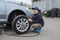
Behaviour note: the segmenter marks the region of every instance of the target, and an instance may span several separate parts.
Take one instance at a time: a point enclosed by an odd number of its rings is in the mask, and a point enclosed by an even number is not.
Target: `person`
[[[28,19],[28,21],[33,25],[31,26],[35,29],[32,30],[32,32],[36,32],[36,31],[40,33],[42,30],[43,25],[44,27],[44,20],[43,20],[41,11],[37,8],[39,7],[35,7],[31,9],[35,10],[34,11],[34,13],[33,17]]]

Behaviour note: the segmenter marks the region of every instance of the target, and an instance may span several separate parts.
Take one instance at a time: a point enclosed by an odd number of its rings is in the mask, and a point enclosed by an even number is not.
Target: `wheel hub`
[[[16,27],[18,31],[22,32],[26,31],[29,27],[29,23],[27,19],[23,18],[19,19],[16,23]]]

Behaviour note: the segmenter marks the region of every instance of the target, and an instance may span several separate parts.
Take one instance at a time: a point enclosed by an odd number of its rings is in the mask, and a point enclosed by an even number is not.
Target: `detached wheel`
[[[30,28],[29,23],[26,16],[22,15],[20,15],[16,16],[13,20],[12,25],[13,30],[17,33],[20,34],[27,33],[29,29]]]

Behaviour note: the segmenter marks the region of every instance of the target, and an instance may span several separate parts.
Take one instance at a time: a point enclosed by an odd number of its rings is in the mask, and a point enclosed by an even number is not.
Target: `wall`
[[[37,1],[39,2],[34,2],[33,5],[33,7],[38,6],[41,11],[45,11],[46,9],[46,1],[39,1],[41,2]]]
[[[53,8],[60,8],[60,0],[46,0],[46,9],[49,10]]]

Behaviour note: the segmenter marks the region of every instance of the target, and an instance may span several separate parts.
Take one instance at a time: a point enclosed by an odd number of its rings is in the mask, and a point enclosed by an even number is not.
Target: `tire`
[[[51,16],[52,18],[56,17],[55,11],[51,11]]]
[[[58,17],[60,17],[60,10],[58,10],[57,13]]]
[[[51,17],[51,12],[52,11],[48,10],[46,15],[47,17]]]
[[[52,9],[51,10],[51,17],[57,17],[58,15],[57,16],[57,12],[59,9],[58,8],[54,8]]]
[[[19,15],[15,17],[12,22],[12,27],[15,32],[19,34],[22,34],[27,33],[30,28],[30,26],[26,16],[22,15]]]

